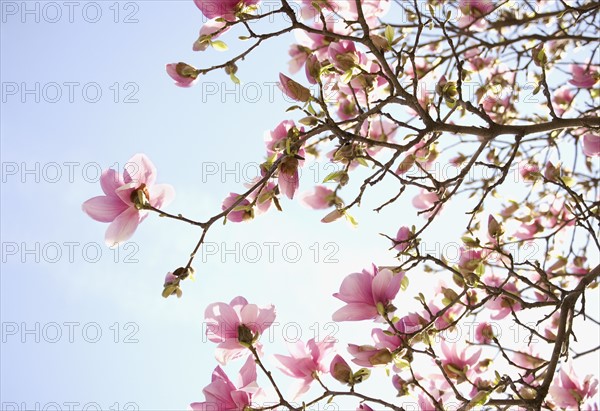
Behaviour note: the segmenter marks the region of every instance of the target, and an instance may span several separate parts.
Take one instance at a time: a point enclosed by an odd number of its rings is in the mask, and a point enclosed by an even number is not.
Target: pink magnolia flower
[[[211,19],[221,17],[231,21],[235,20],[235,12],[241,7],[245,7],[257,4],[261,0],[193,0],[196,5],[207,18]]]
[[[379,348],[368,345],[362,345],[348,344],[348,352],[355,358],[351,361],[360,366],[369,368],[378,365],[385,365],[392,361],[393,357],[389,349],[385,348]]]
[[[193,47],[193,51],[203,51],[207,49],[210,43],[209,41],[217,38],[226,32],[230,29],[229,27],[224,29],[226,22],[222,20],[218,22],[216,18],[208,21],[203,25],[199,33],[198,39],[194,42]]]
[[[349,40],[343,40],[338,42],[332,42],[329,46],[328,52],[329,60],[335,67],[344,72],[351,69],[360,63],[360,58],[356,48],[355,43]]]
[[[499,320],[504,318],[513,312],[516,312],[522,309],[521,303],[506,294],[492,297],[484,306],[488,309],[495,312],[489,316],[494,320]],[[490,277],[485,283],[491,286],[500,287],[505,291],[516,296],[520,296],[520,292],[514,282],[509,282],[505,284],[499,277]]]
[[[315,186],[315,190],[310,194],[304,196],[303,201],[306,205],[315,210],[322,209],[326,209],[334,205],[335,201],[335,196],[334,191],[322,186]]]
[[[186,87],[190,87],[195,84],[198,78],[199,73],[197,69],[183,62],[167,64],[166,67],[167,74],[175,81],[175,85],[186,88]]]
[[[334,321],[357,321],[361,320],[374,319],[388,310],[391,302],[399,291],[402,280],[404,277],[404,272],[394,274],[390,269],[384,269],[380,271],[373,265],[373,272],[370,272],[365,269],[360,273],[352,273],[344,279],[340,287],[340,292],[332,295],[348,304],[335,312],[332,317]]]
[[[562,86],[555,91],[553,98],[553,102],[555,105],[555,111],[558,116],[562,116],[565,112],[570,106],[574,98],[574,96],[570,89],[566,86]]]
[[[466,65],[467,69],[475,72],[484,70],[490,66],[494,59],[493,57],[482,57],[482,51],[478,48],[474,48],[469,50],[465,53]]]
[[[286,149],[286,145],[285,140],[289,137],[290,131],[296,127],[294,120],[284,120],[277,125],[273,130],[265,134],[264,140],[267,148],[268,154],[271,155],[276,152],[281,152]]]
[[[202,390],[205,396],[205,402],[198,402],[190,404],[192,411],[236,411],[243,410],[250,406],[254,397],[262,393],[256,382],[257,377],[256,366],[253,357],[248,357],[245,363],[242,367],[239,373],[239,388],[234,385],[220,366],[217,366],[213,372],[211,383]]]
[[[351,382],[352,372],[351,368],[345,360],[338,353],[333,359],[330,365],[330,371],[329,371],[333,378],[340,382],[347,384]]]
[[[268,211],[273,201],[273,198],[276,197],[275,191],[276,185],[273,181],[269,181],[264,187],[260,186],[249,195],[248,198],[251,202],[256,198],[256,204],[257,214],[264,213]],[[246,187],[249,188],[253,187],[261,178],[257,177],[250,183],[245,184]]]
[[[490,343],[494,335],[494,330],[492,324],[485,322],[481,322],[475,330],[475,335],[474,337],[476,342],[483,343]]]
[[[275,319],[275,309],[273,305],[264,308],[260,308],[254,304],[249,304],[244,297],[238,296],[228,304],[221,302],[210,304],[205,310],[206,328],[206,335],[210,341],[219,343],[215,355],[217,360],[224,365],[229,361],[243,355],[244,351],[251,352],[246,348],[251,344],[259,349],[261,345],[256,342],[261,334],[272,325]]]
[[[407,226],[402,226],[398,231],[394,243],[394,249],[398,250],[399,252],[403,252],[409,245],[407,240],[412,237],[412,231]]]
[[[494,3],[490,0],[460,0],[459,6],[463,14],[458,22],[458,26],[462,28],[468,26],[472,29],[480,30],[486,27],[487,23],[483,17],[493,11],[495,7]]]
[[[462,247],[460,249],[460,256],[459,260],[458,265],[461,271],[469,272],[473,272],[479,265],[483,259],[482,250],[470,249]]]
[[[316,342],[315,339],[311,339],[305,344],[301,341],[287,345],[291,356],[278,355],[274,355],[275,359],[280,363],[279,369],[284,373],[289,376],[300,380],[294,388],[292,396],[294,399],[308,391],[311,383],[319,373],[325,373],[329,372],[329,357],[334,347],[334,341],[329,339],[321,342]]]
[[[582,381],[575,373],[571,361],[568,361],[561,369],[557,378],[555,378],[549,389],[549,393],[557,404],[564,409],[578,409],[580,405],[587,399],[594,397],[598,391],[598,380],[592,375],[588,375]]]
[[[391,6],[391,0],[361,0],[361,6],[367,23],[370,28],[374,28],[380,25],[379,18],[387,14]],[[357,3],[352,1],[348,2],[349,13],[348,14],[349,20],[357,20],[358,16]]]
[[[481,348],[471,353],[471,349],[467,347],[459,347],[459,344],[452,344],[448,345],[443,339],[441,345],[443,356],[441,359],[442,364],[450,377],[459,379],[466,374],[470,367],[474,366],[480,357],[482,350]]]
[[[371,407],[364,403],[360,403],[356,410],[357,411],[373,411],[373,409]]]
[[[600,135],[588,133],[584,135],[582,139],[582,143],[583,151],[585,155],[591,157],[595,157],[600,156]]]
[[[289,62],[288,70],[292,74],[297,73],[304,65],[306,61],[310,54],[310,50],[302,45],[296,44],[292,44],[289,49],[288,53],[291,58]]]
[[[299,187],[299,167],[300,163],[298,159],[288,155],[279,165],[278,184],[279,190],[290,199],[293,199],[295,193]]]
[[[393,123],[381,116],[381,117],[370,123],[368,138],[371,140],[385,142],[390,142],[393,138],[397,131],[397,127]],[[367,147],[367,152],[372,156],[378,153],[382,148],[382,146],[375,145]],[[363,125],[367,125],[366,121]]]
[[[522,223],[514,234],[514,237],[518,238],[522,240],[529,240],[534,238],[535,234],[542,230],[537,220],[534,220],[530,223]]]
[[[143,220],[147,217],[148,211],[142,208],[145,203],[159,209],[169,204],[175,195],[172,186],[164,184],[155,184],[157,172],[153,163],[143,154],[136,154],[126,164],[122,177],[113,169],[109,169],[103,172],[100,179],[101,187],[105,195],[92,198],[83,203],[82,208],[92,219],[100,222],[111,223],[106,231],[105,242],[109,247],[113,247],[129,239]]]
[[[573,85],[579,88],[584,88],[588,89],[594,86],[598,80],[598,71],[594,68],[573,64],[571,65],[572,79],[568,81]]]
[[[282,73],[280,73],[278,87],[285,95],[293,100],[303,102],[308,102],[311,98],[311,94],[309,89],[293,80],[288,77]]]
[[[326,21],[332,20],[331,16],[334,14],[344,15],[349,9],[349,2],[345,0],[322,0],[316,2],[321,10],[317,10],[314,6],[315,0],[300,0],[301,6],[300,14],[302,19],[316,22],[320,22],[320,16],[322,11],[326,17]]]
[[[442,209],[440,205],[434,207],[435,203],[439,201],[439,197],[436,192],[431,192],[421,189],[420,194],[413,198],[412,203],[414,207],[420,210],[430,210],[422,214],[424,217],[428,218],[436,214],[437,211]]]
[[[522,178],[526,181],[536,181],[534,180],[538,177],[535,176],[540,172],[540,167],[536,164],[525,162],[521,162],[519,165],[519,172]]]
[[[231,211],[227,215],[227,220],[235,223],[245,221],[253,218],[253,211],[249,208],[251,204],[248,199],[244,199]],[[223,211],[229,209],[240,198],[240,194],[235,193],[231,192],[224,200],[221,207]]]

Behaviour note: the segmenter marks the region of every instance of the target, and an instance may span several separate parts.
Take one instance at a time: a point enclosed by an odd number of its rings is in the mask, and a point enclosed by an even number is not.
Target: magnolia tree
[[[182,296],[182,283],[194,274],[193,264],[216,222],[246,223],[298,196],[300,169],[312,158],[325,157],[339,167],[302,200],[313,209],[322,210],[322,223],[358,224],[350,214],[378,184],[388,196],[374,211],[411,202],[421,217],[416,225],[400,219],[387,235],[396,265],[359,267],[344,279],[334,297],[341,301],[337,312],[325,314],[337,322],[362,322],[365,332],[351,341],[311,340],[290,344],[289,353],[267,355],[259,337],[275,322],[275,308],[264,301],[251,303],[241,296],[210,304],[204,312],[208,339],[215,344],[218,364],[236,363],[240,371],[236,379],[217,366],[199,401],[191,404],[191,410],[226,410],[305,409],[348,396],[358,409],[429,410],[505,409],[598,410],[598,378],[577,371],[578,357],[598,354],[598,316],[586,312],[586,297],[597,300],[599,239],[600,73],[600,4],[590,1],[417,0],[392,2],[383,0],[327,1],[194,0],[205,19],[192,49],[205,53],[228,50],[227,43],[240,41],[243,52],[219,65],[198,68],[186,62],[167,64],[166,71],[180,87],[194,86],[210,71],[223,71],[236,85],[244,75],[237,65],[242,59],[252,65],[252,52],[278,36],[294,35],[289,51],[289,73],[279,73],[279,87],[292,104],[267,135],[260,177],[246,187],[233,188],[219,212],[198,221],[166,209],[175,192],[170,185],[156,184],[156,167],[141,153],[130,159],[122,175],[112,168],[102,174],[101,184],[104,195],[87,200],[82,207],[91,218],[108,224],[106,243],[116,247],[132,236],[140,223],[152,213],[198,227],[199,237],[186,264],[166,274],[163,296]],[[420,241],[434,222],[441,221],[462,245],[459,259],[452,261],[423,250]],[[364,391],[359,384],[376,372],[387,378],[397,397],[387,398]],[[440,282],[430,289],[410,294],[407,282],[427,270]],[[466,226],[444,220],[444,209],[454,202],[465,204]],[[501,332],[504,326],[518,326],[528,337],[517,342]],[[542,254],[523,259],[521,251],[532,244],[542,245]],[[469,323],[473,332],[459,338],[449,338],[452,330]],[[415,299],[420,309],[410,312],[399,308],[399,300]],[[588,335],[589,350],[576,352],[571,342]],[[287,379],[276,379],[270,369],[275,362]]]

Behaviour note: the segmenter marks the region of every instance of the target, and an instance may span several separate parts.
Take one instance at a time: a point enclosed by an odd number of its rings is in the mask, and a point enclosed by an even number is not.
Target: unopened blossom
[[[330,373],[333,378],[342,383],[349,384],[352,380],[352,371],[350,367],[346,361],[338,353],[333,359],[330,365]]]
[[[218,343],[215,355],[220,364],[225,364],[231,360],[242,356],[250,345],[259,347],[257,340],[262,333],[271,326],[275,319],[275,309],[273,305],[261,308],[254,304],[249,304],[245,297],[237,296],[229,304],[221,302],[210,304],[205,310],[206,328],[206,335],[210,341]]]
[[[261,394],[261,390],[256,383],[257,376],[255,360],[249,356],[241,369],[238,378],[238,386],[235,386],[220,366],[217,366],[213,372],[211,383],[202,390],[205,396],[205,401],[190,404],[192,411],[237,411],[246,409],[251,406],[254,397]]]
[[[571,361],[568,362],[562,366],[558,374],[554,379],[549,389],[549,393],[556,404],[565,409],[579,409],[580,405],[586,400],[594,397],[598,391],[598,379],[592,375],[588,375],[582,379],[575,374]]]
[[[365,403],[361,403],[356,409],[356,411],[373,411],[373,410],[370,406]]]
[[[285,95],[293,100],[301,102],[307,102],[311,99],[311,94],[309,89],[295,81],[291,79],[282,73],[279,73],[279,81],[278,85],[280,89]]]
[[[403,252],[409,245],[408,239],[412,237],[412,232],[409,227],[402,226],[398,231],[394,240],[394,249],[398,250],[399,252]]]
[[[278,368],[285,374],[299,380],[298,384],[294,388],[292,397],[296,398],[300,395],[308,391],[313,380],[320,374],[328,373],[330,364],[329,359],[331,353],[334,347],[334,341],[329,339],[317,343],[314,338],[309,340],[306,344],[301,341],[288,344],[289,356],[275,354],[274,357],[280,364]]]
[[[148,211],[143,209],[146,204],[158,209],[169,204],[175,195],[172,186],[165,184],[155,184],[157,172],[153,163],[143,154],[136,154],[126,164],[122,177],[113,169],[106,170],[101,174],[100,183],[104,195],[91,198],[82,204],[83,211],[96,221],[110,223],[105,235],[105,242],[110,248],[123,243],[131,237],[141,222],[147,217]]]
[[[390,303],[394,299],[400,288],[401,283],[404,276],[404,272],[394,274],[390,269],[384,269],[380,271],[374,265],[371,272],[366,269],[359,273],[353,273],[346,277],[341,284],[339,292],[332,295],[346,303],[346,305],[335,312],[332,317],[334,321],[355,321],[371,319],[375,319],[391,308]]]
[[[177,63],[171,63],[166,65],[166,70],[168,75],[175,81],[175,85],[186,88],[186,87],[190,87],[195,84],[197,80],[199,75],[199,71],[195,68],[183,62]]]
[[[393,356],[389,349],[385,348],[379,348],[369,345],[364,345],[348,344],[348,352],[355,358],[351,361],[362,367],[370,367],[387,364],[391,362],[393,358]]]
[[[573,85],[579,88],[584,88],[588,89],[593,87],[599,79],[598,72],[595,68],[591,67],[587,67],[583,65],[572,64],[571,67],[572,79],[568,81]]]

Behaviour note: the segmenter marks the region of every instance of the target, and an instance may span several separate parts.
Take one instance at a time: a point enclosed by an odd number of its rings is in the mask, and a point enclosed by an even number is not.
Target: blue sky
[[[102,409],[125,409],[126,404],[139,409],[184,409],[190,402],[203,400],[202,391],[215,365],[212,343],[204,341],[202,325],[204,309],[210,302],[227,301],[240,294],[258,305],[276,304],[280,326],[274,333],[276,342],[265,347],[268,354],[283,353],[286,333],[301,330],[303,340],[334,330],[340,341],[355,343],[356,325],[331,328],[330,315],[341,305],[332,297],[344,276],[372,264],[388,265],[394,262],[388,241],[377,233],[395,234],[399,226],[422,222],[408,200],[377,215],[368,212],[390,193],[390,186],[382,187],[355,214],[361,224],[356,228],[342,222],[330,225],[320,224],[323,213],[306,209],[300,202],[283,201],[284,214],[272,211],[250,223],[214,227],[208,239],[217,253],[196,264],[197,281],[184,283],[184,298],[164,300],[161,295],[164,273],[184,264],[200,233],[191,226],[150,216],[124,248],[112,251],[103,245],[105,225],[90,220],[81,210],[81,202],[100,193],[96,170],[124,164],[135,153],[144,152],[158,168],[158,182],[173,184],[177,197],[168,210],[203,220],[219,211],[222,199],[231,191],[241,191],[243,181],[225,170],[237,169],[251,174],[264,155],[263,134],[285,118],[287,103],[278,92],[268,96],[281,71],[286,72],[289,37],[272,40],[239,65],[238,76],[244,83],[237,92],[223,72],[204,76],[203,81],[217,88],[177,89],[165,72],[165,64],[182,60],[197,66],[211,66],[238,49],[233,30],[224,38],[232,48],[226,55],[211,50],[199,55],[190,49],[204,20],[192,1],[163,1],[78,3],[69,22],[69,8],[59,2],[60,20],[48,3],[27,2],[31,14],[21,14],[24,3],[2,1],[1,52],[2,105],[0,122],[2,171],[1,221],[2,229],[1,317],[3,330],[0,398],[3,404],[24,402],[27,406],[74,403],[100,405]],[[452,233],[447,222],[464,218],[465,202],[445,209],[445,221],[432,227],[430,238],[440,244],[458,239],[463,232]],[[324,161],[303,173],[302,191],[306,191],[332,170]],[[263,256],[257,263],[225,253],[237,246],[242,253],[260,249]],[[266,242],[277,242],[273,262],[268,261]],[[409,291],[430,283],[431,278],[415,278]],[[302,250],[299,261],[282,251],[284,247]],[[369,343],[369,330],[364,328],[360,343]],[[389,383],[381,392],[391,395]]]

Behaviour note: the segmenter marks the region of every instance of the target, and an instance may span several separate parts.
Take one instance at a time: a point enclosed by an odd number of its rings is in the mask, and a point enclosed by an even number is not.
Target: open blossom
[[[305,47],[298,44],[292,44],[289,49],[288,53],[291,58],[289,62],[288,70],[292,74],[297,73],[304,65],[306,61],[310,54],[310,50]]]
[[[450,377],[457,378],[464,376],[471,367],[476,364],[481,354],[482,349],[481,348],[475,351],[467,347],[458,347],[458,344],[448,344],[442,340],[441,347],[443,356],[441,359],[442,364]]]
[[[315,186],[314,192],[303,197],[303,201],[306,205],[315,210],[322,209],[326,209],[334,205],[335,201],[335,196],[334,191],[325,187],[321,186]]]
[[[494,312],[489,316],[494,320],[499,320],[504,318],[513,312],[516,312],[522,309],[520,302],[509,295],[510,294],[517,296],[520,294],[518,289],[514,282],[510,282],[504,283],[501,278],[492,276],[486,280],[486,284],[496,287],[501,287],[506,293],[493,297],[485,303],[485,307]]]
[[[260,308],[254,304],[249,304],[244,297],[238,296],[228,304],[221,302],[210,304],[205,310],[206,325],[206,335],[210,341],[219,343],[215,355],[220,364],[226,364],[229,360],[237,358],[243,355],[249,345],[253,345],[260,348],[256,341],[263,332],[272,325],[275,319],[275,309],[273,305],[265,308]]]
[[[253,212],[249,208],[251,204],[248,199],[244,199],[231,211],[227,215],[227,220],[233,222],[240,222],[248,220],[253,218]],[[240,198],[240,194],[234,193],[230,193],[228,197],[226,197],[222,204],[222,210],[224,211],[230,208]]]
[[[591,88],[595,85],[598,80],[598,72],[593,68],[574,64],[571,65],[572,79],[568,81],[573,85],[579,88]]]
[[[535,181],[536,177],[536,176],[540,171],[539,167],[537,164],[525,162],[523,162],[519,164],[519,172],[524,181]]]
[[[360,57],[354,42],[347,40],[342,40],[342,41],[330,43],[328,51],[329,60],[334,66],[340,70],[345,71],[349,70],[358,65],[360,61]]]
[[[558,116],[562,116],[565,112],[570,106],[574,98],[574,96],[570,89],[566,86],[562,86],[555,91],[553,98],[553,102],[555,106],[555,111]]]
[[[486,322],[482,322],[477,326],[475,330],[475,334],[474,339],[479,343],[490,343],[494,336],[494,329],[492,324]]]
[[[281,152],[285,150],[286,146],[285,142],[288,137],[290,133],[297,126],[293,120],[284,120],[279,123],[273,130],[266,133],[264,139],[267,149],[269,156],[277,152]]]
[[[564,409],[579,409],[579,407],[586,399],[593,398],[598,391],[598,380],[591,375],[586,376],[583,380],[576,375],[573,369],[571,361],[569,361],[561,367],[559,374],[555,378],[549,389],[549,393],[552,397],[557,405]]]
[[[479,265],[483,259],[482,250],[479,250],[460,247],[460,256],[459,260],[458,265],[461,271],[468,272],[473,272]]]
[[[437,210],[441,210],[441,206],[439,205],[434,208],[435,203],[439,201],[439,197],[436,192],[431,192],[421,189],[420,193],[415,197],[413,198],[412,203],[414,207],[420,210],[430,210],[422,214],[424,217],[428,218],[435,214]]]
[[[209,41],[217,38],[229,30],[229,27],[225,28],[226,22],[223,20],[219,20],[216,18],[208,21],[204,23],[200,31],[198,39],[194,42],[193,49],[195,51],[203,51],[207,49],[210,43]]]
[[[340,287],[340,292],[332,295],[348,304],[336,311],[333,315],[333,321],[355,321],[371,319],[375,319],[381,314],[389,309],[389,305],[399,291],[402,280],[404,277],[404,272],[394,274],[390,269],[384,269],[379,271],[374,265],[371,272],[364,270],[360,273],[355,273],[351,274],[344,279]]]
[[[522,240],[529,240],[534,238],[535,234],[541,231],[541,227],[536,219],[532,223],[522,223],[514,234],[514,237],[518,238]]]
[[[257,377],[256,366],[253,357],[248,357],[245,363],[242,367],[239,373],[239,383],[237,388],[219,365],[213,371],[211,383],[202,390],[205,396],[205,402],[198,402],[190,404],[192,411],[233,411],[244,410],[252,404],[253,397],[260,395],[262,391],[258,386],[256,382]]]
[[[375,120],[370,123],[368,138],[372,140],[383,142],[390,142],[393,138],[397,131],[397,127],[390,121],[381,116],[381,117]],[[367,148],[367,152],[372,156],[378,153],[383,147],[378,145],[374,145]],[[364,125],[367,126],[368,125],[365,121]]]
[[[195,84],[198,78],[199,73],[197,69],[187,64],[187,63],[180,62],[176,63],[167,64],[166,67],[167,74],[175,81],[175,85],[186,88],[186,87],[190,87]]]
[[[358,365],[364,367],[372,367],[378,365],[385,365],[392,361],[393,357],[389,349],[385,348],[379,348],[368,345],[362,345],[348,344],[348,352],[354,357],[353,362]]]
[[[196,5],[207,18],[211,19],[221,17],[227,20],[233,21],[235,18],[235,14],[239,6],[245,7],[257,4],[261,0],[217,0],[219,1],[211,0],[193,0]]]
[[[300,395],[307,392],[316,375],[329,372],[330,366],[329,358],[334,346],[334,341],[329,339],[317,343],[313,337],[305,345],[301,340],[287,345],[291,356],[277,355],[273,355],[280,364],[279,368],[284,373],[289,376],[300,380],[294,388],[292,396],[296,398]]]
[[[412,232],[409,227],[403,226],[398,230],[394,243],[395,244],[394,248],[400,252],[404,251],[409,245],[409,243],[405,241],[412,237]]]
[[[100,222],[110,223],[105,236],[105,241],[108,246],[112,247],[124,242],[131,237],[141,222],[147,217],[148,211],[142,209],[143,205],[148,204],[159,209],[171,202],[174,196],[174,191],[172,186],[164,184],[155,184],[157,172],[153,163],[143,154],[137,154],[128,161],[121,177],[114,169],[105,170],[101,175],[100,182],[104,195],[91,198],[82,204],[82,209],[93,219]]]
[[[596,134],[589,133],[582,136],[582,143],[583,151],[585,155],[591,157],[595,157],[600,156],[600,135]]]

